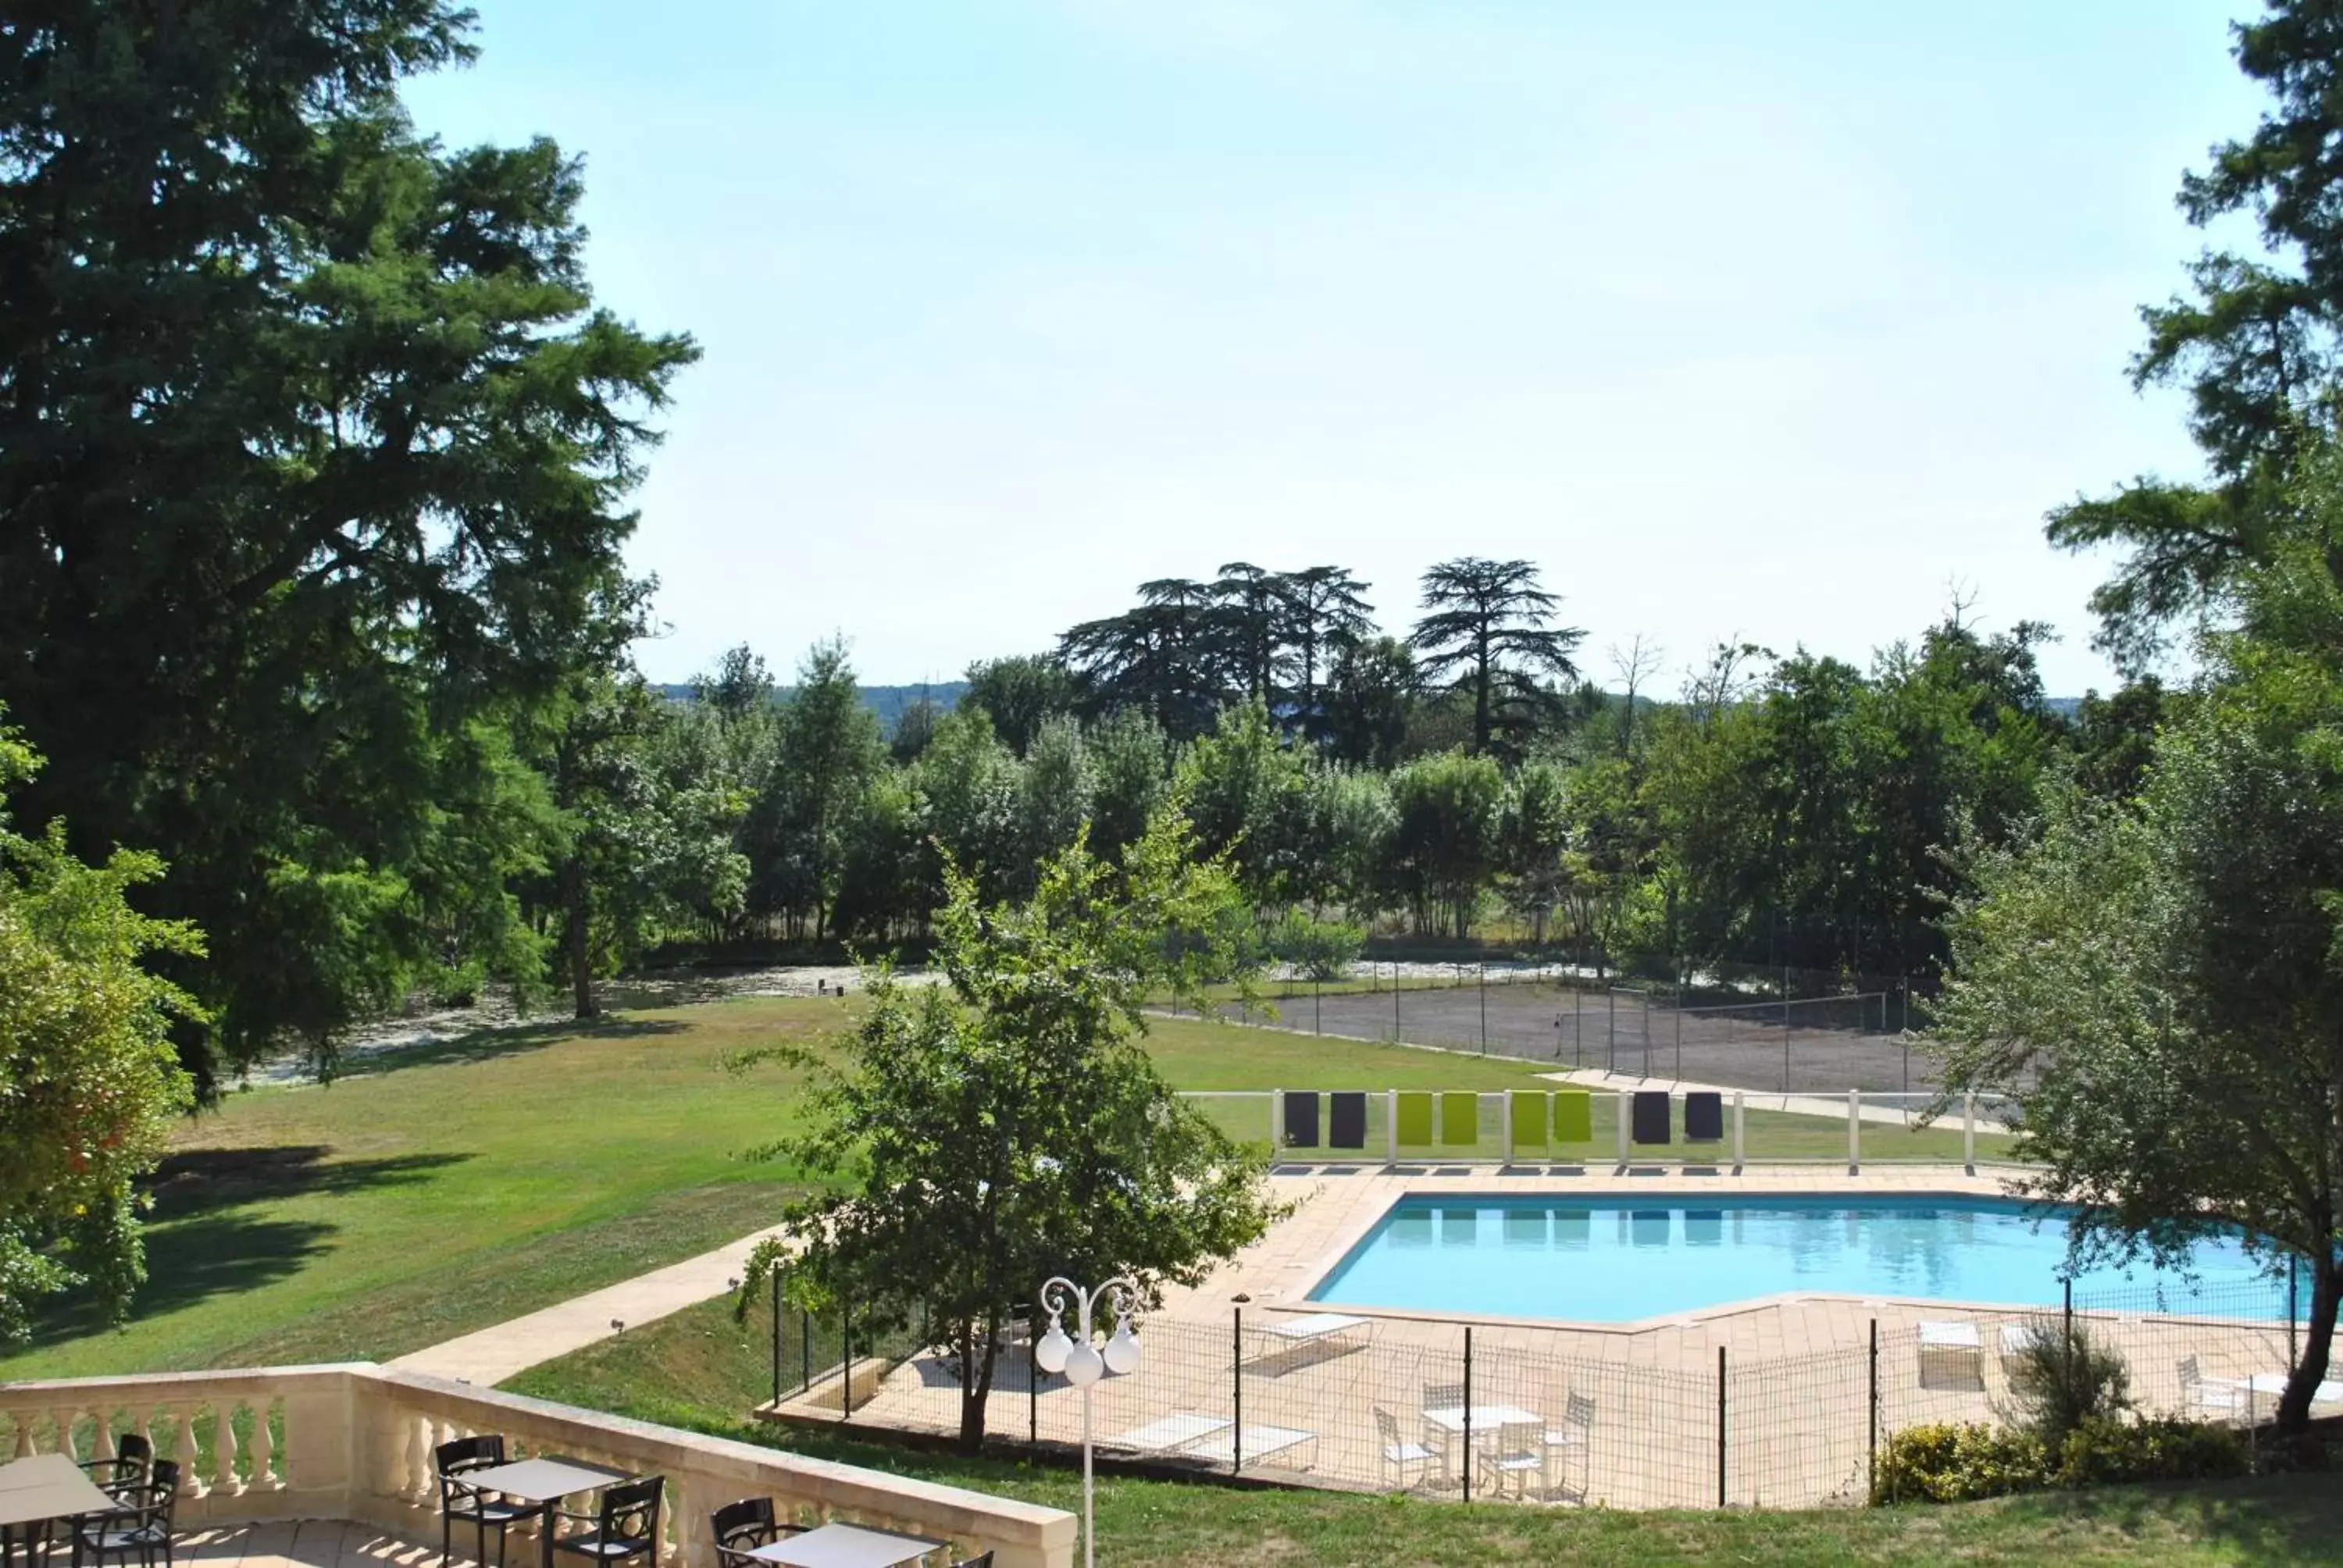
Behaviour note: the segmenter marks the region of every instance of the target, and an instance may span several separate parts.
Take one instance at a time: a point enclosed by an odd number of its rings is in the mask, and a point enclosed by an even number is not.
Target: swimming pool
[[[2066,1232],[2056,1218],[2041,1223],[2024,1203],[1985,1197],[1855,1198],[1838,1196],[1643,1200],[1626,1196],[1562,1199],[1447,1195],[1401,1198],[1309,1294],[1313,1302],[1614,1323],[1664,1317],[1771,1295],[1816,1293],[1932,1299],[2022,1306],[2052,1306],[2061,1302]],[[2197,1282],[2140,1268],[2077,1275],[2077,1296],[2161,1287],[2165,1311],[2187,1311],[2193,1301],[2269,1300],[2271,1316],[2284,1314],[2285,1283],[2270,1285],[2237,1241],[2207,1241],[2195,1252]]]

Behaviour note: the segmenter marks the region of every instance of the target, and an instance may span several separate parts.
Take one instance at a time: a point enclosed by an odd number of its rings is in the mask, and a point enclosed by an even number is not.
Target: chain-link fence
[[[1610,1341],[1590,1332],[1231,1305],[1219,1321],[1182,1314],[1142,1323],[1139,1368],[1095,1383],[1087,1401],[1088,1436],[1102,1454],[1161,1469],[1263,1478],[1336,1489],[1467,1499],[1590,1503],[1628,1508],[1825,1505],[1865,1499],[1881,1450],[1896,1432],[1921,1423],[2007,1421],[2013,1412],[2011,1375],[2030,1336],[2057,1335],[2070,1321],[2123,1358],[2139,1411],[2252,1425],[2269,1418],[2299,1350],[2302,1300],[2278,1283],[2104,1293],[2046,1310],[1818,1300],[1800,1338],[1824,1342],[1796,1352],[1708,1342],[1698,1324]],[[959,1430],[960,1370],[948,1356],[909,1352],[868,1381],[853,1407],[784,1391],[778,1414],[931,1432]],[[1084,1440],[1084,1392],[1034,1367],[1022,1331],[1001,1348],[984,1422],[988,1438],[1001,1443],[1066,1452]],[[805,1382],[812,1396],[846,1375],[836,1367]]]
[[[1383,1040],[1513,1057],[1627,1076],[1788,1093],[1855,1087],[1868,1091],[1926,1092],[1936,1085],[1933,1058],[1914,1047],[1911,988],[1898,979],[1817,995],[1654,981],[1611,983],[1556,966],[1453,965],[1374,966],[1362,975],[1327,981],[1282,980],[1271,983],[1263,1008],[1230,1000],[1206,1010],[1231,1022],[1261,1023],[1353,1039]]]

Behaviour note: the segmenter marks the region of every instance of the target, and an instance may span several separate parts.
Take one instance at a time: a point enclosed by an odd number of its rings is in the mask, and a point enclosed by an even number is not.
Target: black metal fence
[[[2022,1341],[2077,1320],[2126,1360],[2140,1410],[2252,1425],[2268,1419],[2299,1347],[2298,1299],[2290,1310],[2282,1282],[2159,1301],[2153,1292],[2101,1294],[2046,1310],[1819,1300],[1799,1303],[1795,1338],[1823,1342],[1805,1353],[1763,1353],[1782,1341],[1733,1315],[1629,1337],[1525,1326],[1373,1319],[1231,1304],[1223,1318],[1163,1317],[1142,1325],[1141,1366],[1091,1389],[1090,1432],[1101,1453],[1163,1469],[1443,1498],[1596,1503],[1624,1507],[1810,1506],[1865,1499],[1885,1442],[1913,1424],[2005,1419]],[[816,1329],[777,1331],[776,1402],[789,1416],[928,1432],[957,1431],[960,1387],[950,1359],[900,1345],[891,1364],[860,1346],[822,1369]],[[1066,1452],[1083,1438],[1083,1392],[1035,1366],[1022,1341],[1003,1347],[985,1421],[989,1439],[1006,1446]]]

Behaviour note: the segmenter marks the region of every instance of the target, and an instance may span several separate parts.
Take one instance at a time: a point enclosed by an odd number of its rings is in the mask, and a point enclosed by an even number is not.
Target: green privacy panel
[[[1453,1091],[1441,1094],[1441,1143],[1444,1146],[1469,1146],[1478,1143],[1478,1093],[1468,1091]]]
[[[1593,1097],[1591,1091],[1581,1090],[1557,1091],[1554,1096],[1554,1140],[1557,1143],[1581,1143],[1593,1141]]]
[[[1403,1091],[1398,1094],[1395,1121],[1397,1142],[1403,1146],[1426,1147],[1433,1142],[1433,1095],[1426,1091]]]
[[[1545,1147],[1547,1143],[1548,1107],[1549,1095],[1544,1091],[1511,1091],[1510,1094],[1512,1150],[1517,1151]]]

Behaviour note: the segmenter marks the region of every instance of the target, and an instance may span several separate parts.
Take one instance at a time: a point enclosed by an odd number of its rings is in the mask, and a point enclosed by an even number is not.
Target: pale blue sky
[[[2195,473],[2177,398],[2128,389],[2139,303],[2169,294],[2201,240],[2171,207],[2177,176],[2263,106],[2227,56],[2227,18],[2247,0],[1964,0],[1957,5],[1454,0],[1044,0],[919,5],[804,0],[480,0],[482,63],[410,89],[418,120],[457,142],[547,134],[587,157],[591,270],[604,302],[646,327],[692,331],[707,357],[681,378],[629,559],[659,578],[664,636],[639,650],[654,678],[680,679],[744,639],[785,670],[814,638],[844,631],[867,680],[950,679],[970,658],[1043,648],[1066,624],[1121,609],[1141,578],[1209,575],[1222,561],[1348,565],[1371,580],[1384,624],[1404,628],[1424,565],[1459,552],[1536,558],[1602,674],[1604,647],[1642,632],[1666,646],[1670,676],[1727,635],[1860,658],[1930,620],[1957,578],[1991,624],[2036,617],[2066,634],[2046,661],[2054,692],[2107,684],[2084,605],[2105,563],[2056,556],[2040,540],[2044,508],[2137,472]]]

